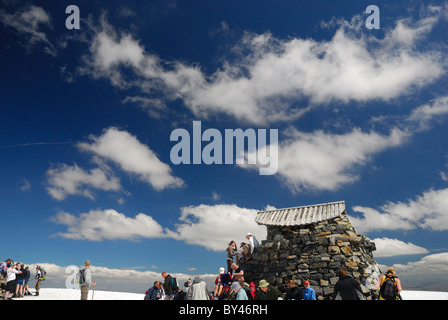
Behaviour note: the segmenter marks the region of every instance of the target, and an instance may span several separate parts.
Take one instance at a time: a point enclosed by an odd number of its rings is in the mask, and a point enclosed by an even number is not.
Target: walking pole
[[[92,297],[92,301],[94,298],[95,286],[93,286]]]

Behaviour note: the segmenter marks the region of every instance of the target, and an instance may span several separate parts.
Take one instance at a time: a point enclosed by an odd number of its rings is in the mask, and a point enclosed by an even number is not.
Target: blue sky
[[[266,230],[254,223],[257,210],[344,200],[356,231],[374,240],[378,249],[373,257],[382,265],[394,265],[409,287],[448,290],[448,283],[436,284],[421,275],[433,278],[446,277],[448,254],[448,146],[446,125],[448,121],[447,48],[448,3],[444,1],[253,1],[0,1],[0,65],[0,205],[3,231],[9,231],[10,240],[1,255],[29,263],[46,263],[60,273],[66,265],[81,265],[86,258],[103,270],[105,279],[117,269],[131,269],[155,278],[162,270],[181,275],[214,274],[225,262],[225,247],[230,240],[242,241],[248,231],[263,239]],[[259,175],[259,165],[219,164],[174,164],[169,154],[177,142],[169,139],[174,129],[185,129],[192,135],[194,121],[201,121],[202,130],[215,129],[224,135],[225,129],[278,130],[278,143],[269,140],[278,149],[278,167],[274,175]],[[80,11],[80,29],[66,29],[67,6],[76,4]],[[366,7],[373,4],[380,10],[380,29],[366,28]]]

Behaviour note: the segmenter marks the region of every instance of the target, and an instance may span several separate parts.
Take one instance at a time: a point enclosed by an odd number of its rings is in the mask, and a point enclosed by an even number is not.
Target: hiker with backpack
[[[94,290],[96,283],[92,282],[91,273],[91,264],[90,260],[86,260],[84,266],[85,264],[85,268],[80,270],[79,273],[79,283],[81,291],[81,300],[87,300],[90,286],[91,284]]]
[[[386,270],[385,275],[381,275],[379,279],[376,287],[380,289],[379,292],[379,300],[401,300],[401,296],[400,293],[402,289],[400,280],[396,277],[396,273],[395,268],[391,267]]]
[[[178,292],[178,288],[179,288],[176,277],[175,279],[165,271],[163,271],[161,275],[164,279],[163,287],[165,294],[165,300],[173,300],[174,298],[174,294]]]
[[[339,279],[335,286],[333,300],[366,300],[363,294],[359,283],[351,276],[348,273],[344,268],[339,271]]]
[[[39,296],[39,293],[42,281],[44,281],[46,272],[40,267],[42,266],[37,265],[36,268],[36,274],[34,278],[36,280],[35,289],[35,296]]]

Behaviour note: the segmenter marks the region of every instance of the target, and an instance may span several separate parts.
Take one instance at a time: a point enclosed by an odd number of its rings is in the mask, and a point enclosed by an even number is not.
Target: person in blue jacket
[[[315,291],[315,290],[310,287],[310,284],[308,280],[305,280],[304,282],[303,293],[302,291],[304,300],[316,300]]]

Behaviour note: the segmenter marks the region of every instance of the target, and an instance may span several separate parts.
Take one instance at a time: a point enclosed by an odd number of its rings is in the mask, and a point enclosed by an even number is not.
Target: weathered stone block
[[[339,254],[340,252],[340,250],[338,246],[329,246],[328,249],[328,253],[331,254]]]

